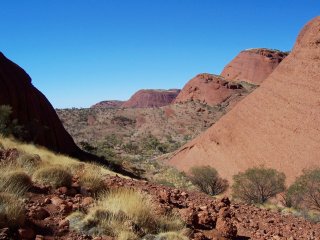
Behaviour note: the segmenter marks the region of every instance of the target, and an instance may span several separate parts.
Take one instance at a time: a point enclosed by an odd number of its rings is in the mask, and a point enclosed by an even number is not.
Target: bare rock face
[[[30,76],[20,67],[8,59],[0,52],[0,105],[11,105],[13,112],[13,118],[18,119],[20,125],[23,125],[27,133],[25,139],[27,141],[31,141],[35,143],[46,147],[57,152],[75,156],[81,154],[80,150],[76,145],[71,137],[63,127],[55,111],[52,106],[43,94],[32,85]]]
[[[173,101],[177,96],[181,90],[177,89],[161,90],[145,89],[147,90],[140,90],[133,95],[130,99],[123,104],[122,103],[122,107],[127,108],[141,108],[156,107],[160,107],[168,105],[173,102]]]
[[[195,165],[210,165],[216,168],[221,176],[231,181],[233,175],[250,167],[263,164],[267,167],[275,168],[285,173],[289,184],[300,174],[303,169],[320,165],[320,130],[319,126],[320,120],[320,96],[320,17],[316,17],[305,26],[299,35],[293,50],[263,83],[260,87],[235,106],[232,110],[225,115],[214,125],[201,135],[183,147],[169,160],[169,164],[173,165],[182,170],[186,170]]]
[[[95,104],[90,107],[92,108],[120,108],[121,106],[124,102],[125,101],[113,100],[105,100],[107,101],[102,101]]]
[[[257,49],[252,49],[241,51],[223,70],[221,74],[224,77],[229,80],[236,81],[244,81],[255,84],[261,84],[273,71],[279,64],[289,53],[269,49],[259,48]]]
[[[220,103],[224,101],[232,95],[238,89],[242,89],[242,85],[240,84],[227,81],[221,76],[211,74],[203,73],[204,74],[199,74],[188,82],[181,91],[177,97],[174,101],[175,103],[179,103],[191,101],[199,101],[202,103],[210,105],[215,105]]]

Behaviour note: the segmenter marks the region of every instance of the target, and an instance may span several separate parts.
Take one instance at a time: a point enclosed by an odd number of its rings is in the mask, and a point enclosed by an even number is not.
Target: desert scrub
[[[0,192],[4,192],[13,194],[17,196],[24,196],[27,191],[32,187],[32,183],[31,179],[29,175],[23,171],[19,170],[14,171],[14,170],[10,171],[4,171],[2,175],[0,177]],[[0,170],[4,170],[7,168],[4,168]]]
[[[161,169],[160,168],[160,172],[154,175],[153,180],[157,183],[178,188],[193,189],[195,188],[191,181],[189,181],[189,180],[183,172],[179,172],[178,170],[171,167],[168,167],[166,166]]]
[[[216,169],[213,168],[209,166],[199,166],[197,167],[192,167],[190,171],[190,177],[191,182],[195,185],[203,192],[210,195],[217,195],[222,193],[226,191],[229,185],[227,180],[220,177]]]
[[[232,196],[235,198],[247,203],[254,203],[263,204],[269,199],[284,191],[285,189],[285,174],[274,169],[262,167],[255,167],[247,169],[245,172],[241,172],[233,176],[234,182],[232,186]]]
[[[312,210],[320,212],[320,168],[316,168],[312,169],[305,169],[303,172],[288,189],[286,193],[286,198],[289,203],[294,207],[299,209],[308,210],[306,211]]]
[[[34,172],[33,176],[33,180],[38,183],[46,185],[49,185],[56,188],[61,186],[70,187],[72,183],[72,176],[68,169],[62,166],[57,165],[53,165],[51,166],[46,166],[39,169]]]
[[[79,175],[79,180],[80,186],[85,188],[90,191],[93,195],[96,195],[106,190],[106,186],[104,183],[103,179],[103,175],[101,171],[101,167],[94,165],[88,165],[90,164],[86,165],[85,166]]]
[[[25,221],[25,211],[23,202],[19,199],[16,195],[8,193],[0,192],[0,228],[7,227],[14,227],[23,226]]]
[[[170,231],[175,232],[184,228],[184,223],[176,216],[156,215],[154,207],[149,196],[143,193],[130,189],[122,188],[124,189],[113,190],[101,196],[94,207],[88,210],[88,214],[78,213],[74,213],[68,217],[71,229],[91,235],[97,236],[102,235],[110,235],[119,239],[125,239],[124,236],[131,236],[127,239],[139,239],[147,234],[156,234]]]

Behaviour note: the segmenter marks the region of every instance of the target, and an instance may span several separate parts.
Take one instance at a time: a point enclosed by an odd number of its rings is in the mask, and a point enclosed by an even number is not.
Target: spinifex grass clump
[[[106,191],[106,187],[103,180],[103,175],[101,171],[101,167],[100,166],[92,165],[86,165],[83,169],[79,174],[79,180],[80,186],[87,189],[94,195],[96,195],[102,192],[102,191]]]
[[[32,186],[32,182],[30,176],[24,172],[19,170],[15,171],[4,172],[0,177],[0,192],[5,192],[14,194],[18,196],[23,196],[27,190],[28,191]]]
[[[35,171],[33,176],[33,180],[36,182],[41,183],[39,184],[49,185],[56,188],[59,187],[65,186],[66,187],[70,187],[72,183],[72,176],[70,172],[65,167],[58,165],[51,165],[53,166],[48,165],[50,166],[45,166]]]
[[[147,234],[157,234],[163,232],[176,232],[182,230],[184,226],[183,222],[176,216],[155,215],[155,209],[148,195],[142,193],[131,189],[123,189],[114,190],[101,196],[97,202],[97,204],[89,210],[87,214],[79,213],[75,213],[69,216],[70,224],[71,228],[77,231],[84,232],[90,235],[110,235],[119,239],[123,239],[127,236],[131,239],[140,239]]]
[[[2,192],[0,192],[0,228],[7,227],[16,227],[21,226],[24,224],[25,220],[25,211],[23,202],[15,195],[10,193]]]
[[[30,172],[33,172],[42,162],[42,161],[39,155],[35,154],[31,154],[23,153],[25,154],[21,154],[16,160],[16,164],[20,167]]]

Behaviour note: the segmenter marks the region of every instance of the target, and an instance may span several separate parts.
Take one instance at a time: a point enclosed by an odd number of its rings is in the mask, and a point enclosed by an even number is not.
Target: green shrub
[[[289,188],[286,193],[287,196],[290,200],[293,207],[298,208],[307,208],[305,209],[320,211],[320,167],[312,170],[304,170],[302,175],[298,177],[295,181]]]
[[[72,183],[72,177],[71,173],[62,166],[56,165],[52,165],[54,166],[46,166],[39,169],[35,171],[33,177],[34,181],[39,182],[37,183],[48,185],[55,187],[59,187],[63,186],[70,187]]]
[[[234,184],[232,185],[233,197],[248,203],[257,203],[261,204],[266,202],[269,199],[284,191],[285,189],[285,174],[278,171],[274,169],[261,167],[255,167],[247,170],[238,174],[233,176]]]
[[[215,169],[209,166],[198,166],[200,167],[195,167],[191,168],[190,173],[190,178],[191,182],[195,185],[202,191],[210,195],[217,195],[223,193],[228,188],[228,184],[227,180],[221,178],[218,173]]]
[[[23,127],[19,125],[17,119],[11,119],[12,109],[12,107],[8,105],[0,105],[0,134],[6,137],[12,135],[18,138],[22,138],[23,137],[25,133]]]

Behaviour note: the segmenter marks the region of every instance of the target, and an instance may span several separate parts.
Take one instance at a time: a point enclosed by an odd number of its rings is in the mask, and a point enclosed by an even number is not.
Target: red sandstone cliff
[[[146,90],[140,90],[133,95],[130,99],[123,104],[122,103],[122,107],[129,108],[139,108],[156,107],[160,107],[168,105],[173,102],[174,99],[176,98],[180,91],[179,89],[159,90],[148,89]]]
[[[255,84],[261,84],[274,70],[279,64],[288,54],[277,50],[266,49],[262,48],[252,49],[242,51],[222,70],[221,76],[229,80],[236,81],[244,81]]]
[[[124,102],[125,101],[113,100],[105,100],[107,101],[102,101],[95,104],[90,107],[92,108],[117,108],[121,107]]]
[[[242,88],[242,85],[237,83],[233,83],[225,80],[223,77],[216,75],[204,73],[203,74],[199,74],[188,82],[183,88],[177,97],[174,101],[176,103],[191,101],[199,101],[202,103],[210,105],[215,105],[221,103],[229,97],[235,92]]]

